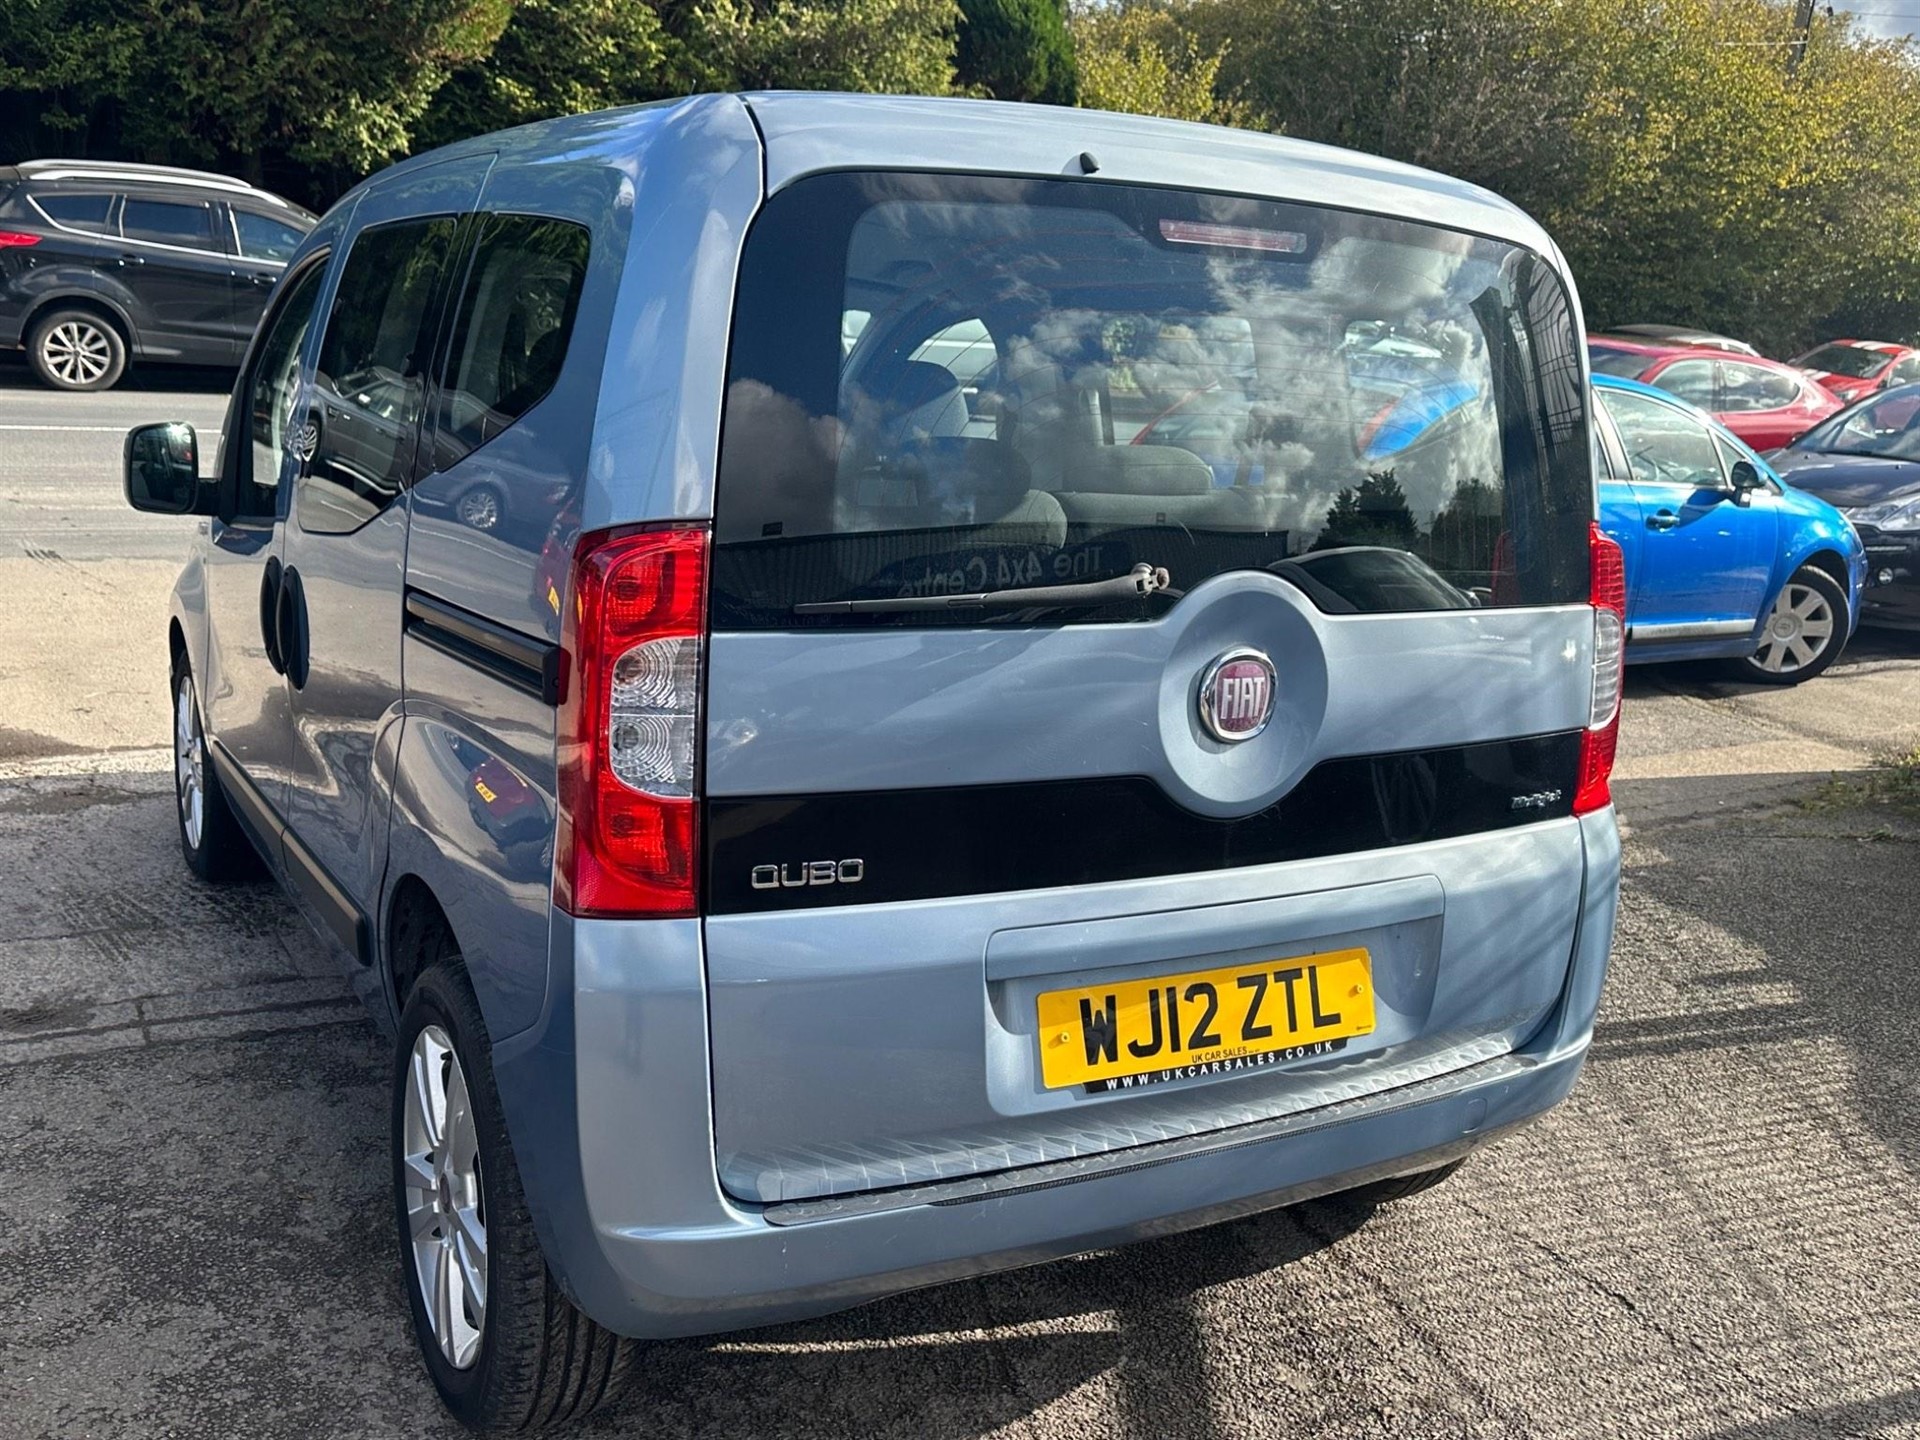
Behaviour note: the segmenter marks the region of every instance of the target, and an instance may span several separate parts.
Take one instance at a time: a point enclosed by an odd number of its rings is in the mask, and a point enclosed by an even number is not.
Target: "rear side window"
[[[730,358],[716,500],[713,621],[724,628],[1150,619],[1170,602],[1164,595],[1092,608],[889,610],[848,604],[1110,579],[1141,563],[1167,568],[1178,591],[1225,571],[1260,568],[1284,576],[1329,611],[1419,610],[1583,600],[1593,476],[1578,330],[1566,290],[1549,266],[1519,248],[1421,224],[1297,205],[1080,181],[844,174],[807,178],[770,199],[745,244]]]
[[[358,528],[398,497],[411,473],[437,296],[457,224],[452,217],[391,224],[367,230],[357,238],[343,268],[323,339],[310,405],[315,444],[299,488],[296,511],[303,530],[339,534]]]
[[[442,396],[435,456],[436,466],[449,465],[494,437],[548,394],[560,373],[575,320],[587,266],[590,236],[584,226],[533,216],[490,215],[482,220],[456,316]]]
[[[234,218],[241,254],[249,258],[285,262],[295,253],[304,237],[303,231],[272,218],[236,209]]]
[[[1704,409],[1711,410],[1716,409],[1715,362],[1703,359],[1677,361],[1662,369],[1652,382],[1665,391]]]
[[[105,234],[109,229],[109,219],[114,198],[110,193],[84,192],[39,193],[33,196],[35,204],[54,222],[67,228]]]
[[[123,237],[188,248],[215,250],[211,207],[207,205],[156,201],[128,197],[122,205],[120,226]]]
[[[1793,377],[1758,366],[1723,361],[1721,368],[1722,394],[1718,408],[1724,412],[1768,410],[1791,407],[1800,399],[1800,386]]]

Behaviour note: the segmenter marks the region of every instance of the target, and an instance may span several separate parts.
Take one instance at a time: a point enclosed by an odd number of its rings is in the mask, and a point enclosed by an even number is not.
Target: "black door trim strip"
[[[280,869],[362,966],[372,963],[371,928],[366,916],[308,848],[291,831],[251,779],[217,741],[208,746],[223,793],[234,803],[234,810],[274,869]]]
[[[209,740],[205,751],[213,762],[217,779],[224,794],[233,804],[233,810],[255,845],[272,869],[281,869],[280,847],[284,828],[276,812],[238,763],[217,740]]]
[[[372,962],[371,929],[367,918],[346,892],[289,828],[281,833],[288,874],[308,902],[363,967]]]
[[[553,707],[562,699],[561,649],[558,645],[531,637],[411,587],[405,593],[404,633],[441,653],[469,665]]]
[[[1141,776],[831,794],[711,798],[706,806],[707,913],[717,915],[908,901],[1196,873],[1376,850],[1505,829],[1569,816],[1577,783],[1581,732],[1571,731],[1426,750],[1334,759],[1320,763],[1272,807],[1237,820],[1212,819],[1182,808],[1153,779]]]

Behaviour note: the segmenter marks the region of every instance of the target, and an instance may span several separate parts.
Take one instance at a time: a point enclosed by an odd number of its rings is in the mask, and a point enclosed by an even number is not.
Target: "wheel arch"
[[[1843,594],[1848,594],[1850,587],[1850,575],[1846,560],[1837,551],[1824,547],[1817,547],[1801,559],[1795,570],[1809,566],[1822,570],[1840,586]]]
[[[512,1036],[536,1022],[546,1001],[551,944],[551,859],[554,807],[550,785],[531,758],[511,752],[498,740],[437,707],[423,707],[405,715],[390,762],[393,782],[377,948],[384,952],[397,934],[395,910],[430,898],[457,947],[461,962],[495,1042]],[[403,1004],[415,957],[403,945],[382,956],[391,1002]]]
[[[35,327],[49,313],[62,309],[80,310],[95,314],[108,322],[118,334],[130,358],[139,353],[137,333],[130,317],[118,303],[93,292],[81,291],[60,291],[37,299],[23,318],[21,332],[23,346],[29,344]]]
[[[384,925],[381,931],[381,982],[396,1021],[420,975],[444,959],[449,948],[457,956],[459,947],[450,918],[430,884],[417,873],[407,872],[390,885]]]

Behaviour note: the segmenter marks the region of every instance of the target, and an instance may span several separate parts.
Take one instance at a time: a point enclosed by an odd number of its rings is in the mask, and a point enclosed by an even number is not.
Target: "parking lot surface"
[[[1698,670],[1633,675],[1617,790],[1630,838],[1615,964],[1589,1068],[1569,1102],[1426,1195],[1374,1214],[1339,1200],[892,1300],[824,1321],[651,1349],[635,1394],[583,1434],[738,1437],[1698,1436],[1920,1436],[1920,971],[1912,962],[1917,821],[1859,798],[1847,777],[1920,738],[1920,639],[1866,636],[1829,675],[1797,691],[1754,691]],[[214,890],[189,880],[174,836],[165,701],[164,604],[187,526],[118,509],[118,429],[143,418],[218,426],[220,399],[179,389],[54,398],[0,375],[0,1102],[0,1436],[384,1437],[452,1434],[412,1353],[388,1205],[386,1052],[320,942],[271,887]]]

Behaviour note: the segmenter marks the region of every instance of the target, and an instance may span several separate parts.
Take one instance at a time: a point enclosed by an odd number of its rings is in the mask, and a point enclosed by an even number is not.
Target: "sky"
[[[1851,10],[1862,28],[1876,34],[1893,37],[1912,35],[1920,36],[1920,0],[1836,0],[1835,9]]]

